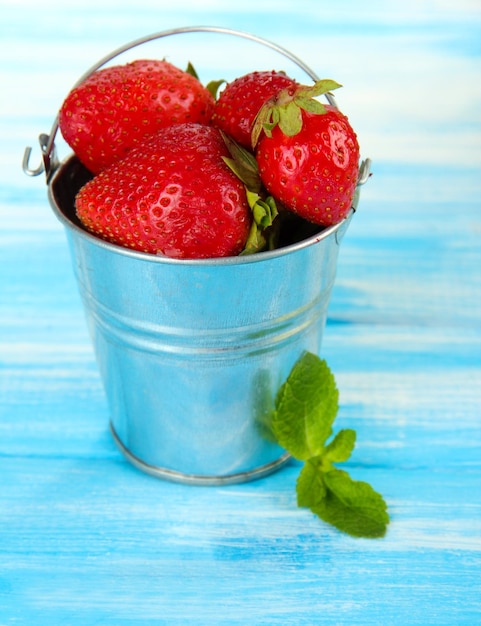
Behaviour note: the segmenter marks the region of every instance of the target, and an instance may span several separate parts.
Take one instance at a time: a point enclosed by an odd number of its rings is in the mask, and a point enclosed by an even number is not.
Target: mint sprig
[[[298,506],[308,508],[321,519],[348,534],[357,537],[376,538],[384,536],[389,520],[386,502],[368,483],[353,480],[347,472],[336,468],[333,464],[348,461],[355,446],[356,434],[352,429],[341,429],[334,437],[332,428],[338,409],[338,391],[334,376],[325,360],[310,352],[304,352],[294,366],[287,379],[278,392],[272,417],[272,429],[277,442],[295,458],[304,462],[296,487]]]

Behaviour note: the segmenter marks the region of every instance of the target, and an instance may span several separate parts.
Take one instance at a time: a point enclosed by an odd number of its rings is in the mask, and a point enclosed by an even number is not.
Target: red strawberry
[[[255,71],[238,78],[228,84],[220,94],[215,106],[212,118],[212,123],[234,139],[241,145],[247,148],[252,148],[251,135],[254,121],[259,110],[266,101],[283,89],[296,87],[298,83],[281,72],[273,71]]]
[[[251,215],[244,186],[221,158],[229,154],[219,130],[205,125],[187,123],[163,129],[132,150],[125,158],[106,169],[86,184],[77,194],[76,207],[78,217],[88,230],[110,242],[141,251],[176,258],[208,258],[238,255],[244,249],[251,223]]]
[[[301,89],[293,99],[289,93],[279,99],[285,112],[270,114],[267,105],[259,116],[261,127],[257,124],[255,134],[261,134],[256,154],[260,177],[267,190],[288,209],[310,222],[325,226],[332,225],[342,220],[351,208],[359,171],[359,148],[356,135],[345,116],[336,107],[325,105],[311,99],[309,94],[317,94],[340,85],[331,81],[320,81],[323,85],[320,90],[316,87]]]
[[[64,138],[84,165],[95,174],[122,157],[145,137],[164,127],[183,122],[209,123],[214,105],[214,99],[210,92],[192,75],[163,60],[139,60],[128,64],[109,67],[97,71],[70,92],[62,106],[59,115],[59,126]]]

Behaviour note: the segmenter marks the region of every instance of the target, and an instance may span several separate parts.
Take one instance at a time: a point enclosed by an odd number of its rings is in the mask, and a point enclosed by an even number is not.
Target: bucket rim
[[[68,230],[90,243],[118,255],[152,263],[185,266],[189,265],[202,266],[222,266],[241,265],[260,262],[282,257],[312,246],[334,235],[338,245],[356,210],[353,206],[346,217],[336,224],[325,228],[307,238],[295,243],[272,250],[258,252],[254,254],[212,258],[190,259],[179,259],[140,251],[118,245],[107,241],[89,232],[81,226],[72,221],[57,204],[53,191],[53,186],[63,171],[67,168],[69,163],[76,160],[75,154],[70,154],[60,165],[52,175],[47,186],[49,203],[56,217]]]

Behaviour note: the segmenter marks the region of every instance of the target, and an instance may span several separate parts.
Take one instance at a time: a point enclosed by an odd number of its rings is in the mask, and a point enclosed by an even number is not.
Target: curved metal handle
[[[220,27],[206,26],[192,26],[161,31],[135,40],[120,47],[104,57],[84,73],[72,87],[73,89],[86,80],[89,76],[116,57],[129,50],[148,42],[168,36],[187,33],[205,32],[231,35],[253,41],[272,49],[293,62],[299,67],[315,82],[319,79],[315,72],[311,69],[300,59],[286,49],[270,41],[249,33]],[[41,164],[35,168],[30,168],[30,162],[32,151],[31,146],[25,149],[23,160],[23,171],[30,176],[36,176],[45,171],[47,183],[59,164],[55,152],[55,138],[58,131],[58,114],[54,121],[49,135],[42,134],[38,137],[42,156]],[[330,104],[337,107],[335,99],[331,92],[324,95]]]
[[[29,162],[32,151],[32,147],[26,147],[24,154],[22,163],[23,171],[30,176],[36,176],[45,171],[47,180],[48,182],[51,175],[57,168],[59,164],[56,153],[54,141],[58,127],[58,117],[56,117],[53,128],[52,129],[50,135],[43,133],[39,135],[39,143],[42,156],[42,160],[39,166],[34,169],[30,168]]]

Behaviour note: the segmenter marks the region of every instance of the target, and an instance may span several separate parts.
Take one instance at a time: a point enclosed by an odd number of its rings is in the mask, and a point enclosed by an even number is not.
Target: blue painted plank
[[[234,623],[301,623],[342,624],[403,623],[398,618],[407,610],[410,624],[474,623],[480,607],[474,591],[479,591],[481,491],[479,471],[466,474],[461,494],[458,476],[450,470],[356,469],[357,478],[371,480],[390,499],[393,524],[384,541],[355,540],[330,530],[304,510],[295,508],[293,486],[299,468],[294,465],[256,483],[222,488],[193,488],[156,481],[117,461],[14,459],[2,462],[7,485],[2,489],[5,506],[2,516],[8,530],[3,535],[13,559],[3,560],[2,571],[9,583],[2,615],[48,625],[60,615],[69,623],[154,623]],[[456,507],[445,506],[448,501],[458,502]],[[455,586],[452,569],[456,570]]]

